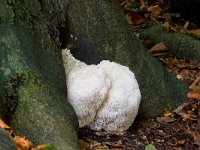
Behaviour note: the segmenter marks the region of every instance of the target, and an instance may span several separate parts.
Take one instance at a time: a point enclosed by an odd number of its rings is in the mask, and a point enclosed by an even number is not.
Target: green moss
[[[8,26],[4,26],[3,29],[1,26],[1,30],[3,30],[0,34],[1,34],[0,39],[1,50],[1,54],[0,69],[4,75],[4,80],[7,80],[13,76],[13,74],[23,74],[28,68],[28,67],[24,61],[23,56],[23,54],[20,48],[21,48],[20,42],[17,36],[13,31],[11,28],[10,30]],[[7,28],[7,30],[4,29]]]
[[[49,145],[43,150],[57,150],[55,146],[56,145]]]
[[[76,136],[75,127],[77,123],[77,119],[74,114],[71,106],[67,104],[67,101],[63,102],[61,95],[55,95],[44,82],[34,77],[36,75],[30,74],[27,80],[25,80],[23,85],[18,89],[20,97],[19,96],[18,105],[11,124],[15,129],[16,134],[26,135],[30,139],[34,141],[34,143],[39,144],[41,143],[54,144],[61,149],[77,149],[79,144],[74,141],[78,141]],[[68,116],[74,116],[71,118]]]
[[[3,150],[17,150],[17,148],[15,142],[14,142],[12,137],[6,132],[6,130],[0,127],[0,149]]]
[[[0,23],[7,23],[12,24],[14,21],[14,15],[15,17],[12,7],[6,4],[4,0],[3,2],[0,2]]]
[[[5,94],[12,96],[12,87],[7,88],[8,85],[3,83],[9,83],[16,74],[21,77],[21,83],[15,90],[17,96],[18,104],[10,122],[16,133],[17,134],[24,135],[37,144],[45,143],[50,144],[54,144],[57,148],[62,150],[69,149],[78,149],[78,141],[77,137],[78,123],[77,118],[71,105],[67,102],[66,93],[66,89],[64,69],[61,62],[60,53],[56,53],[58,50],[59,44],[51,39],[55,39],[58,31],[55,25],[48,20],[49,16],[45,16],[41,10],[40,4],[36,1],[26,0],[18,0],[9,2],[9,6],[12,7],[14,14],[14,25],[0,24],[0,76],[1,86],[4,86]],[[12,104],[11,100],[8,104]]]

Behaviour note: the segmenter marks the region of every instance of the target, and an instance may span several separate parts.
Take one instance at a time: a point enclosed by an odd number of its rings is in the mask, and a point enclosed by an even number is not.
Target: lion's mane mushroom
[[[105,101],[108,91],[110,87],[110,80],[104,70],[94,65],[84,67],[80,68],[71,70],[71,72],[69,73],[67,85],[68,89],[68,99],[70,103],[73,107],[78,118],[79,124],[80,127],[89,126],[92,121],[93,121],[98,110],[101,106],[104,101]]]
[[[121,65],[114,62],[107,61],[103,61],[97,66],[104,69],[111,81],[111,86],[105,101],[97,113],[95,119],[91,125],[90,126],[91,129],[97,130],[116,131],[121,132],[128,129],[130,127],[134,120],[138,112],[138,110],[141,98],[140,90],[136,79],[134,73],[130,71],[128,67],[124,66]]]
[[[67,82],[67,86],[68,98],[69,102],[73,107],[78,117],[79,125],[81,127],[88,126],[94,130],[103,130],[113,132],[121,132],[129,128],[133,122],[137,114],[141,98],[140,90],[136,79],[134,73],[130,71],[128,67],[121,65],[117,63],[103,60],[100,64],[96,65],[87,65],[73,57],[69,49],[62,49],[62,56]]]

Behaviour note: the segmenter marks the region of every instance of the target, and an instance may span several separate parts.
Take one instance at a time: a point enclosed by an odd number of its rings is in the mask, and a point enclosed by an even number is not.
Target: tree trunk
[[[66,95],[66,85],[64,69],[62,64],[60,47],[58,26],[65,18],[64,14],[66,10],[67,1],[58,1],[54,0],[50,1],[46,0],[42,1],[32,0],[27,0],[25,1],[19,0],[9,1],[0,1],[0,80],[0,84],[4,91],[3,95],[8,98],[6,102],[12,116],[10,123],[13,128],[16,135],[24,136],[30,140],[36,145],[44,143],[47,144],[53,144],[58,150],[74,150],[79,149],[77,136],[78,126],[77,118],[71,106],[67,101]],[[0,150],[3,145],[0,142]]]
[[[7,116],[7,112],[5,104],[5,102],[4,98],[2,94],[2,87],[0,87],[0,118],[5,121]]]
[[[3,150],[17,150],[17,147],[14,141],[11,136],[10,136],[6,130],[0,127],[0,149]]]
[[[189,60],[190,59],[195,59],[199,61],[200,61],[200,41],[193,38],[189,36],[179,32],[173,32],[171,33],[166,31],[162,26],[158,25],[155,25],[153,26],[143,30],[141,33],[141,36],[152,40],[155,44],[158,43],[163,42],[169,49],[169,53],[174,55],[178,57],[184,58]]]
[[[175,76],[168,74],[164,69],[160,62],[153,57],[145,48],[133,34],[133,32],[127,22],[121,10],[117,1],[91,0],[83,1],[85,0],[71,0],[69,5],[68,12],[68,18],[71,30],[74,35],[78,37],[77,45],[76,49],[72,52],[76,58],[89,64],[95,64],[99,62],[104,59],[108,59],[129,67],[135,74],[137,80],[138,80],[142,95],[142,101],[141,106],[139,112],[139,119],[142,119],[159,115],[163,112],[164,108],[168,106],[173,108],[175,107],[187,99],[186,97],[187,87],[180,81],[176,80]]]

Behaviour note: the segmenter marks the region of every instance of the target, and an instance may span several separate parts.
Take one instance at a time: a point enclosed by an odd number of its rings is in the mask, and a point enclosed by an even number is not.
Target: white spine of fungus
[[[74,58],[69,49],[65,48],[67,49],[62,49],[62,59],[65,70],[66,77],[67,77],[70,71],[75,68],[80,68],[85,67],[88,65],[86,64],[85,63],[80,61],[75,58]]]

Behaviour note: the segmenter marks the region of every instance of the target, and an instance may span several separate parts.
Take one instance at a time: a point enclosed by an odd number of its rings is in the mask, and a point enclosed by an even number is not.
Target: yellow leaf
[[[189,32],[195,35],[200,37],[200,29],[197,29],[193,30],[189,30]]]
[[[16,136],[15,135],[14,140],[18,148],[21,148],[23,150],[28,150],[32,148],[33,147],[33,143],[25,138],[25,137]]]
[[[13,130],[10,126],[8,126],[1,118],[0,120],[0,127],[1,127],[7,130],[9,134],[12,134]]]

